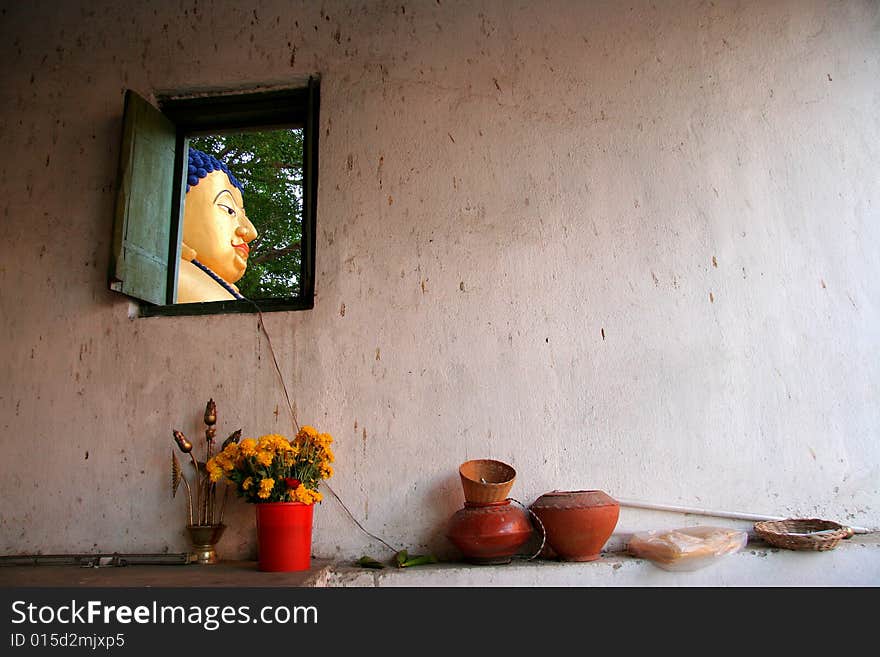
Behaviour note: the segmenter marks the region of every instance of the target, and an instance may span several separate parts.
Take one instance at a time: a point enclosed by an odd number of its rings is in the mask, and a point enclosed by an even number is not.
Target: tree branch
[[[301,245],[300,242],[296,242],[286,247],[272,250],[258,255],[251,258],[250,261],[256,264],[260,264],[278,259],[301,249]]]

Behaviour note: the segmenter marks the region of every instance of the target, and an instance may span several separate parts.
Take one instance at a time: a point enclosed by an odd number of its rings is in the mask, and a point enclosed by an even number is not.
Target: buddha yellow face
[[[195,258],[229,283],[235,283],[245,274],[250,250],[248,243],[257,238],[257,231],[246,216],[241,192],[229,179],[224,171],[213,171],[203,178],[186,193],[184,207],[183,242],[196,252]]]

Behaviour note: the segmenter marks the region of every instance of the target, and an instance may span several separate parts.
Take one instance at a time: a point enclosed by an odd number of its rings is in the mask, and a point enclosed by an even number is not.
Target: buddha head
[[[246,215],[242,195],[242,185],[230,171],[227,166],[212,155],[190,148],[189,153],[187,184],[184,207],[182,250],[228,283],[235,283],[245,274],[250,249],[248,243],[257,238],[257,231]]]

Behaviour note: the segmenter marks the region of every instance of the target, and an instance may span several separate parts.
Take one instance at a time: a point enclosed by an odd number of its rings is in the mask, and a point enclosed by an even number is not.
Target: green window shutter
[[[147,101],[129,89],[125,96],[125,104],[110,276],[110,288],[137,299],[160,305],[166,304],[169,285],[169,255],[171,247],[172,213],[175,168],[176,126]]]

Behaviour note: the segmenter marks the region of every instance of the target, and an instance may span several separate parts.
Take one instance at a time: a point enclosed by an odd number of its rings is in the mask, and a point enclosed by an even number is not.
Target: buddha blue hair
[[[188,155],[187,192],[203,178],[213,171],[221,171],[225,173],[233,185],[243,192],[244,191],[241,183],[229,170],[225,163],[222,162],[212,155],[189,147]]]

